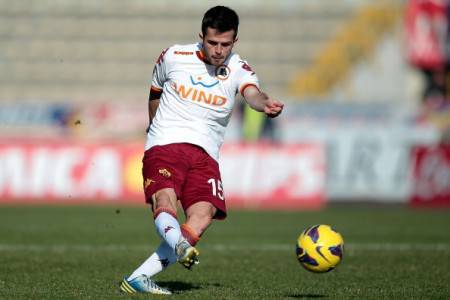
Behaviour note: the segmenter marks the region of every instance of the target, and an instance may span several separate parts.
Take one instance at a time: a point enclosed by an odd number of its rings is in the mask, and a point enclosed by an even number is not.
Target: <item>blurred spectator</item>
[[[275,123],[273,119],[268,117],[263,113],[258,112],[251,109],[245,102],[241,101],[238,108],[239,113],[241,117],[242,127],[242,139],[247,142],[254,142],[258,141],[271,142],[277,142],[275,131]]]
[[[405,19],[407,57],[410,64],[421,71],[425,78],[425,86],[422,95],[423,104],[427,107],[433,110],[437,110],[446,105],[447,93],[448,55],[447,54],[448,30],[448,0],[409,0],[407,4]]]

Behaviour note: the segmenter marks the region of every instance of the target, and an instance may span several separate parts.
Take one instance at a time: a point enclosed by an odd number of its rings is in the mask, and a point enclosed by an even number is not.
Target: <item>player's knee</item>
[[[176,211],[176,196],[175,192],[171,189],[163,189],[158,191],[153,195],[154,207],[155,209],[162,208],[170,209],[174,211]]]

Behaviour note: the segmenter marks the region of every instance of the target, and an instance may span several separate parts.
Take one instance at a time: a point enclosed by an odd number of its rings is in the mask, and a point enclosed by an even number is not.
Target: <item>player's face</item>
[[[227,58],[230,54],[234,45],[237,40],[234,36],[235,32],[233,30],[225,32],[219,32],[215,29],[211,28],[207,28],[206,35],[204,36],[200,35],[203,41],[203,49],[207,60],[213,65],[218,66],[222,65]]]

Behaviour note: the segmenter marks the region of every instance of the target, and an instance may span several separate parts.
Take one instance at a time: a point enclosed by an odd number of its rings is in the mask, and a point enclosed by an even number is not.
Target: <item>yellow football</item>
[[[344,242],[341,234],[328,225],[320,224],[322,225],[315,225],[305,229],[297,239],[296,248],[297,259],[303,267],[309,271],[317,273],[329,272],[335,268],[342,260],[344,247]]]

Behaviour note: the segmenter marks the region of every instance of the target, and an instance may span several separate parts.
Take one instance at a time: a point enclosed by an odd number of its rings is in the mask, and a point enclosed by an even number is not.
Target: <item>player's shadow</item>
[[[330,297],[328,295],[318,294],[289,294],[285,296],[289,298],[302,298],[306,299],[311,298],[326,298]]]
[[[162,281],[157,283],[159,284],[158,285],[168,288],[170,290],[175,293],[190,290],[195,290],[200,289],[200,285],[193,284],[180,281]]]

